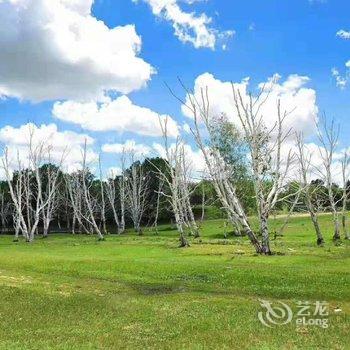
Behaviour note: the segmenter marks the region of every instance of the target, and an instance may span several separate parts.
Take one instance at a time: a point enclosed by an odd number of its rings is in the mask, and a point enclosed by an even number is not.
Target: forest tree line
[[[141,235],[146,227],[158,233],[158,223],[172,222],[179,234],[180,247],[188,246],[188,236],[200,237],[200,222],[207,218],[223,217],[232,228],[234,234],[247,236],[258,254],[271,254],[269,220],[277,213],[285,213],[286,220],[277,234],[281,234],[294,212],[305,212],[309,214],[315,230],[317,244],[321,246],[324,242],[323,233],[318,221],[318,215],[322,212],[331,212],[334,225],[334,240],[349,239],[347,227],[347,212],[349,204],[349,160],[346,150],[337,156],[339,127],[333,122],[315,120],[318,132],[320,164],[313,164],[313,155],[309,151],[303,135],[286,126],[286,121],[294,112],[283,110],[280,101],[276,101],[273,125],[267,125],[260,109],[270,97],[264,86],[257,96],[250,95],[247,101],[232,84],[232,99],[237,119],[234,123],[225,115],[212,115],[207,90],[203,89],[200,98],[187,90],[186,101],[181,101],[194,115],[191,130],[192,139],[201,153],[205,163],[205,168],[200,175],[194,176],[193,165],[186,152],[184,137],[178,136],[175,141],[169,138],[167,118],[159,118],[164,150],[162,157],[146,158],[126,149],[120,154],[120,174],[103,174],[101,159],[96,160],[94,166],[89,163],[86,142],[82,150],[79,170],[68,172],[63,170],[65,151],[62,151],[61,160],[57,162],[57,150],[53,150],[47,140],[35,142],[34,130],[30,132],[25,161],[19,153],[14,160],[6,147],[1,161],[6,180],[0,183],[1,224],[3,229],[13,227],[16,241],[22,234],[27,242],[33,241],[37,233],[47,237],[51,229],[77,233],[96,234],[101,241],[109,233],[123,234],[129,226]],[[257,230],[251,223],[250,216],[257,216],[259,225]],[[56,161],[52,163],[52,155],[56,153]],[[336,160],[339,167],[334,167]]]

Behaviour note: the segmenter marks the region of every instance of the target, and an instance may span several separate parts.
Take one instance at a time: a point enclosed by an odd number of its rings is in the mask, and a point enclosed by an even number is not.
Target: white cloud
[[[98,156],[91,147],[95,141],[89,136],[84,134],[80,134],[70,131],[59,131],[56,125],[54,124],[36,126],[35,124],[29,123],[16,128],[8,125],[0,129],[0,142],[8,148],[8,154],[10,163],[12,170],[16,170],[18,163],[18,156],[24,167],[28,165],[30,135],[32,134],[32,142],[35,147],[44,142],[46,147],[50,147],[50,153],[45,155],[45,160],[56,163],[60,163],[64,154],[63,164],[63,168],[68,171],[73,171],[79,168],[81,163],[83,147],[86,140],[87,146],[87,163],[95,161]]]
[[[141,47],[141,38],[137,34],[133,25],[120,26],[113,28],[109,28],[101,21],[91,15],[91,7],[94,0],[0,0],[0,95],[36,101],[63,99],[103,99],[105,92],[110,90],[126,93],[144,87],[151,77],[153,69],[148,63],[138,57]]]
[[[335,78],[336,84],[340,89],[344,89],[347,85],[349,81],[349,76],[350,60],[345,63],[346,70],[344,75],[341,74],[337,68],[332,68],[331,73],[332,71],[332,76]],[[342,39],[346,40],[350,40],[350,31],[340,30],[335,34]]]
[[[350,39],[350,31],[340,30],[335,34],[339,37],[346,40]]]
[[[346,76],[344,77],[340,74],[339,70],[335,68],[331,69],[332,75],[335,79],[336,80],[336,84],[339,88],[344,89],[346,86],[348,82],[348,78]]]
[[[265,84],[266,88],[265,96],[269,92],[269,97],[260,110],[260,114],[263,116],[266,126],[270,127],[274,125],[277,119],[277,101],[280,100],[282,110],[293,111],[288,117],[285,122],[285,128],[293,127],[294,131],[302,131],[306,134],[312,133],[315,129],[315,118],[317,118],[318,110],[316,103],[316,94],[315,90],[305,87],[310,78],[294,74],[289,76],[285,81],[279,82],[280,76],[276,75],[265,82],[258,85],[261,87]],[[239,119],[235,112],[231,82],[224,82],[217,79],[211,74],[206,73],[197,77],[194,86],[194,91],[196,96],[200,102],[201,89],[208,89],[210,104],[210,114],[217,117],[223,113],[234,123],[239,126]],[[240,91],[244,100],[248,100],[248,91],[249,79],[245,78],[240,82],[234,83],[234,87]],[[183,113],[188,117],[192,118],[191,112],[184,106],[182,106]],[[274,84],[271,83],[274,79]],[[264,95],[261,99],[264,100]]]
[[[97,131],[104,131],[131,132],[148,136],[161,136],[161,131],[158,114],[150,109],[135,105],[127,96],[122,96],[113,100],[109,100],[101,104],[94,102],[82,103],[74,101],[58,102],[55,103],[52,112],[55,117],[61,120],[77,124],[86,130]],[[176,122],[168,116],[168,128],[170,137],[176,137],[178,133],[178,128]],[[167,116],[161,115],[162,120]]]
[[[138,144],[133,140],[128,140],[124,143],[104,144],[102,147],[102,151],[106,153],[110,153],[121,154],[124,152],[129,153],[133,153],[136,157],[142,156],[146,156],[151,152],[151,148],[150,147],[143,144]]]
[[[179,0],[132,0],[137,3],[141,1],[148,3],[151,8],[154,15],[172,23],[175,35],[182,43],[191,43],[196,48],[208,48],[215,49],[217,42],[223,42],[222,48],[226,50],[226,44],[224,43],[234,35],[234,31],[230,30],[226,31],[219,31],[211,27],[212,18],[203,13],[199,14],[192,12],[186,12],[181,9],[179,5]],[[190,5],[201,0],[195,1],[185,1]]]

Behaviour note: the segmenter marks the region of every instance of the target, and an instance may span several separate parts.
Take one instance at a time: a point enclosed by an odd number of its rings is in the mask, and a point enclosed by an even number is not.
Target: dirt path
[[[311,215],[308,213],[295,213],[290,216],[290,218],[296,218],[301,217],[299,218],[308,217]],[[275,219],[284,218],[285,218],[289,215],[287,214],[279,214],[275,215],[271,215],[271,218]],[[320,213],[317,215],[321,216],[324,216],[331,215],[331,213],[326,212],[324,213]]]

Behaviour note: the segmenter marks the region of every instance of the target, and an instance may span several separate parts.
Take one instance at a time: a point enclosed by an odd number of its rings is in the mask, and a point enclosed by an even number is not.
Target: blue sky
[[[280,74],[282,82],[290,75],[307,76],[310,80],[305,86],[316,91],[318,109],[341,122],[341,140],[345,145],[350,131],[348,112],[350,105],[349,88],[345,83],[343,87],[337,86],[335,77],[331,73],[332,68],[337,68],[342,79],[346,79],[346,69],[345,64],[350,58],[350,40],[343,39],[335,34],[340,30],[350,30],[350,2],[343,0],[314,1],[304,0],[274,0],[264,1],[258,0],[236,1],[214,0],[200,1],[188,4],[184,1],[173,2],[185,13],[193,13],[197,17],[204,13],[212,22],[206,26],[213,29],[216,36],[215,48],[203,47],[196,47],[190,42],[185,42],[174,34],[173,22],[163,15],[157,16],[151,9],[152,0],[131,1],[95,0],[88,16],[102,21],[110,29],[119,26],[134,25],[136,33],[142,41],[138,57],[157,70],[149,79],[144,79],[144,88],[131,88],[127,95],[134,105],[145,107],[157,113],[170,115],[180,126],[188,119],[182,115],[180,104],[169,93],[164,84],[166,82],[184,96],[177,82],[177,75],[191,88],[197,77],[207,72],[213,75],[217,80],[239,82],[246,77],[250,77],[250,87],[254,89],[257,83],[265,81],[276,73]],[[55,101],[80,100],[79,98],[55,95],[62,98],[40,98],[39,102],[30,96],[31,84],[21,90],[22,101],[16,92],[6,92],[6,79],[2,83],[1,60],[9,59],[0,55],[0,94],[2,84],[5,88],[0,104],[0,128],[9,125],[17,128],[29,122],[40,124],[55,123],[60,131],[69,130],[90,135],[95,139],[97,146],[107,143],[121,143],[127,140],[134,139],[136,143],[151,144],[158,138],[130,131],[124,132],[113,130],[95,131],[85,127],[82,123],[68,122],[52,117],[52,109]],[[114,99],[124,94],[120,91],[111,89],[105,93]],[[229,30],[235,32],[234,36],[221,39],[219,34]],[[20,0],[31,5],[36,2],[39,10],[45,1]],[[0,20],[7,16],[4,5],[0,5]],[[88,7],[91,0],[77,0],[76,2]],[[0,29],[0,48],[4,41],[1,37],[8,34]],[[36,71],[31,60],[25,69]],[[12,61],[19,57],[18,50],[13,50]],[[38,49],[38,55],[46,53]],[[106,159],[111,159],[112,155],[107,155]],[[98,115],[95,123],[99,122]]]
[[[135,94],[135,100],[166,113],[179,111],[179,104],[172,99],[164,88],[164,81],[176,86],[176,77],[180,76],[188,85],[192,85],[195,78],[206,71],[212,73],[219,79],[236,81],[248,76],[255,82],[260,82],[277,72],[283,76],[295,73],[311,77],[310,85],[317,90],[319,107],[340,119],[350,108],[349,90],[340,91],[330,73],[332,67],[338,67],[344,71],[344,64],[350,57],[350,41],[342,40],[336,37],[337,30],[350,28],[350,2],[342,0],[316,1],[312,4],[307,0],[284,1],[276,0],[263,1],[259,0],[236,1],[209,0],[197,8],[213,17],[216,27],[223,29],[232,29],[236,31],[234,38],[228,42],[228,50],[195,49],[191,46],[181,43],[173,34],[172,28],[164,21],[155,18],[144,3],[138,7],[130,1],[117,2],[109,0],[101,0],[94,5],[94,14],[112,25],[134,23],[143,40],[142,56],[157,68],[158,74],[153,77],[148,89]],[[248,28],[253,24],[254,30]]]

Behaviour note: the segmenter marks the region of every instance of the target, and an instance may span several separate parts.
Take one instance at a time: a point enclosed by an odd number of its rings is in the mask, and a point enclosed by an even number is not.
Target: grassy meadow
[[[285,234],[272,242],[273,256],[256,256],[246,238],[233,237],[223,238],[223,222],[219,220],[206,221],[203,225],[201,239],[191,240],[191,247],[184,249],[177,248],[177,234],[168,226],[161,226],[158,236],[146,229],[143,236],[136,236],[132,231],[120,236],[108,235],[106,241],[98,242],[95,237],[86,235],[52,234],[46,239],[37,238],[33,243],[12,243],[12,236],[0,236],[0,349],[17,349],[260,349],[350,349],[350,243],[344,242],[337,246],[333,245],[331,220],[330,216],[321,216],[321,221],[326,240],[324,248],[317,247],[310,220],[306,217],[293,218],[286,229]],[[317,326],[298,326],[294,323],[269,328],[262,325],[256,315],[261,309],[259,299],[285,302],[295,311],[297,301],[327,301],[329,305],[329,328],[325,329]],[[283,219],[275,219],[274,225],[280,225]]]

